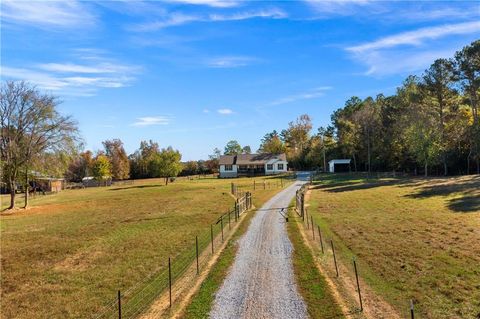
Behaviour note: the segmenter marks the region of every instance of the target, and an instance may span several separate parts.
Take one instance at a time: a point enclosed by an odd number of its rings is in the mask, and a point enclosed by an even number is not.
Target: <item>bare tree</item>
[[[20,170],[27,172],[25,180],[25,207],[28,207],[28,172],[31,162],[41,154],[48,151],[53,152],[70,148],[78,138],[78,131],[76,123],[68,116],[62,116],[57,110],[59,103],[57,97],[39,92],[35,87],[25,82],[9,82],[2,84],[0,91],[0,123],[1,127],[0,152],[4,174],[8,183],[10,192],[10,209],[15,207],[16,184],[18,180]]]

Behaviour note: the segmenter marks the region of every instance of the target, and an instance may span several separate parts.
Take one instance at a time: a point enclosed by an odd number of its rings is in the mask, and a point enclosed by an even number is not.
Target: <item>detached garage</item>
[[[330,173],[341,172],[349,172],[351,171],[351,167],[350,166],[351,160],[349,159],[335,159],[328,162],[329,164],[329,171]]]

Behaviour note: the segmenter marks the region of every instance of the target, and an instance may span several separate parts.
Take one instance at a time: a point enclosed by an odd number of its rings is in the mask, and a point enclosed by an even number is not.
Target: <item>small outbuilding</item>
[[[65,189],[65,181],[63,178],[41,177],[35,177],[33,181],[33,185],[32,185],[35,189],[35,190],[39,189],[43,192],[59,192],[64,189]]]
[[[329,161],[329,171],[330,173],[341,172],[350,172],[351,170],[350,162],[351,164],[351,159],[335,159]]]

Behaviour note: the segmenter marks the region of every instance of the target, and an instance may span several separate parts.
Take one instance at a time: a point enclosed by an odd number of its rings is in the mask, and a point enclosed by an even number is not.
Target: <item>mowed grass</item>
[[[32,200],[30,209],[4,212],[0,215],[1,231],[2,274],[1,279],[1,316],[7,318],[42,318],[91,317],[107,303],[115,299],[118,288],[123,291],[143,280],[153,272],[167,268],[168,256],[174,258],[195,244],[195,236],[209,231],[210,225],[221,215],[233,207],[234,199],[229,195],[230,183],[251,184],[252,178],[227,180],[211,178],[207,179],[177,181],[165,187],[163,179],[142,180],[130,185],[64,191],[54,195],[40,196]],[[255,190],[253,203],[258,205],[276,193],[279,189]]]
[[[313,214],[315,220],[323,229],[325,236],[332,237],[336,243],[338,254],[345,263],[351,262],[351,257],[356,256],[364,279],[403,315],[408,316],[409,299],[414,299],[417,317],[434,319],[447,318],[480,318],[480,176],[421,179],[365,179],[349,175],[324,175],[315,184],[310,198],[308,211]]]
[[[299,218],[295,212],[291,212],[289,217],[290,221],[287,225],[288,234],[293,246],[293,264],[294,272],[299,291],[303,298],[307,306],[307,310],[310,318],[345,318],[330,289],[325,279],[316,266],[312,253],[305,243],[300,232],[297,220]]]

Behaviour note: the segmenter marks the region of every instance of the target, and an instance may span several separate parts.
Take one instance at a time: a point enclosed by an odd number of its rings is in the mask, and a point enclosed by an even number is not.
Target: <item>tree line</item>
[[[289,123],[287,128],[279,132],[275,131],[268,133],[262,138],[259,152],[274,153],[286,153],[290,166],[299,169],[325,169],[327,160],[337,158],[352,159],[352,171],[401,171],[412,173],[435,174],[439,175],[480,173],[480,124],[478,108],[480,92],[480,39],[458,51],[451,59],[438,59],[420,76],[408,76],[393,96],[386,96],[381,93],[376,96],[363,99],[353,97],[346,101],[344,106],[336,110],[331,116],[331,124],[326,127],[321,127],[312,134],[312,123],[309,115],[302,115],[295,121]]]

